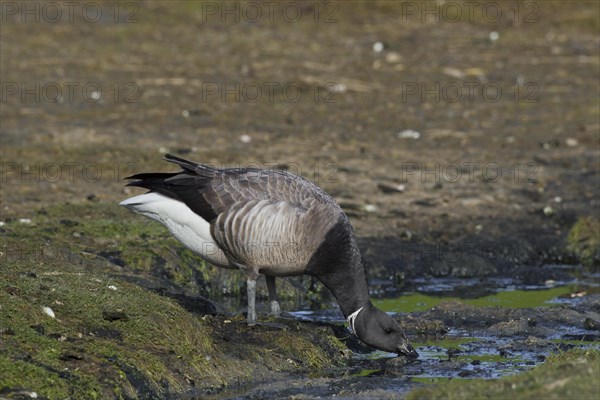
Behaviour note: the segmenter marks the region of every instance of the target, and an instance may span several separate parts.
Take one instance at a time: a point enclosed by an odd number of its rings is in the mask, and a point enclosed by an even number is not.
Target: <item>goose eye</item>
[[[386,334],[390,334],[392,333],[392,329],[390,328],[386,328],[385,330]]]

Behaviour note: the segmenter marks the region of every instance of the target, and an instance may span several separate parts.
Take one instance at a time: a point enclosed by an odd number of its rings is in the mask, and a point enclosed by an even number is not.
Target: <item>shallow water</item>
[[[416,385],[452,379],[471,379],[475,378],[492,379],[525,371],[543,362],[548,354],[572,347],[600,347],[597,332],[566,325],[557,325],[555,334],[545,340],[545,346],[521,344],[527,343],[525,338],[503,337],[475,330],[453,328],[441,338],[417,338],[412,340],[420,355],[419,360],[394,368],[395,354],[376,351],[365,354],[353,353],[348,367],[331,373],[331,377],[315,381],[304,378],[293,378],[240,388],[219,394],[219,398],[254,398],[258,395],[262,398],[273,398],[298,394],[318,396],[332,396],[338,393],[335,388],[346,388],[350,385],[357,391],[363,389],[366,393],[375,386],[379,389],[400,395],[405,394]],[[503,308],[524,309],[578,304],[587,289],[592,290],[598,286],[593,279],[574,280],[566,282],[547,282],[542,286],[524,285],[509,279],[484,280],[433,279],[414,281],[414,290],[395,297],[380,298],[373,301],[377,306],[390,313],[418,312],[428,310],[444,302],[459,300],[475,307],[499,306]],[[293,317],[302,320],[344,324],[343,316],[336,307],[325,310],[313,311],[301,310],[288,313]],[[488,293],[479,297],[473,297],[473,292]],[[381,290],[378,295],[389,295],[391,291]],[[519,340],[521,345],[514,346]]]

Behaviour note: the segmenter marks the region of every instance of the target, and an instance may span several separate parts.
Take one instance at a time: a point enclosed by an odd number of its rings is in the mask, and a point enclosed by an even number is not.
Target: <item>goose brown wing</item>
[[[274,203],[284,202],[293,207],[307,210],[314,204],[326,204],[334,208],[338,208],[332,198],[311,182],[300,177],[282,171],[251,169],[217,169],[195,163],[170,155],[165,155],[166,160],[175,163],[182,167],[183,171],[175,173],[154,173],[138,174],[128,178],[136,180],[127,185],[143,187],[183,202],[193,211],[212,224],[221,214],[226,213],[234,206],[239,207],[253,201],[267,200]]]

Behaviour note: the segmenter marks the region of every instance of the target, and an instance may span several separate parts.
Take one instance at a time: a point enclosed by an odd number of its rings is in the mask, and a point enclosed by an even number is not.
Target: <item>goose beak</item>
[[[413,358],[418,358],[419,356],[418,352],[416,351],[410,343],[407,342],[402,344],[397,347],[397,353],[403,355]]]

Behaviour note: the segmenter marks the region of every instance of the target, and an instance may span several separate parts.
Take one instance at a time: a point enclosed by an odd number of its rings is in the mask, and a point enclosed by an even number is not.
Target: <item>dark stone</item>
[[[68,351],[59,356],[59,359],[65,361],[79,361],[84,359],[84,357],[82,354]]]
[[[109,339],[115,339],[120,341],[124,340],[121,332],[117,330],[113,329],[99,328],[95,328],[91,333],[99,337]]]
[[[477,359],[475,360],[474,360],[470,363],[473,365],[480,365],[481,363],[481,361]]]
[[[10,286],[6,286],[5,289],[6,292],[11,295],[15,296],[19,296],[20,294],[20,289],[17,287]]]
[[[584,322],[584,328],[587,330],[600,330],[600,323],[597,321],[593,320],[590,318],[586,318]]]
[[[101,251],[97,253],[98,256],[106,259],[113,264],[114,264],[120,267],[125,267],[126,263],[125,262],[121,257],[122,253],[119,251]]]
[[[378,187],[383,193],[388,194],[401,193],[405,190],[403,185],[396,184],[394,183],[381,182],[377,184]]]
[[[103,319],[111,322],[120,320],[123,321],[128,321],[129,319],[125,312],[121,311],[110,311],[104,310],[102,313]]]
[[[35,325],[29,326],[33,329],[40,334],[43,335],[45,334],[45,327],[43,325],[39,324],[37,325]]]
[[[9,326],[8,328],[2,329],[0,332],[1,334],[6,335],[15,335],[14,329],[13,331]]]
[[[59,222],[60,224],[65,226],[68,227],[73,227],[78,225],[80,224],[76,221],[71,220],[67,219],[61,219]]]

